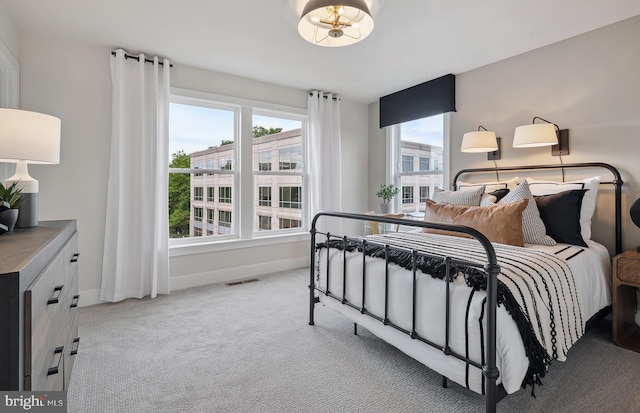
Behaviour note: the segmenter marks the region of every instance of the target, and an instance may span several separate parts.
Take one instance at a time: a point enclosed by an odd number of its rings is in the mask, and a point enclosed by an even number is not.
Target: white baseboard
[[[268,262],[214,271],[171,278],[171,291],[201,286],[210,284],[241,280],[280,271],[290,270],[307,266],[309,261],[307,256],[285,260]]]
[[[300,268],[309,265],[309,260],[307,256],[302,257],[278,261],[267,262],[263,263],[225,269],[196,274],[192,274],[170,278],[171,291],[179,290],[211,284],[242,280],[272,273]],[[83,307],[103,303],[100,299],[100,289],[80,291],[79,307]]]

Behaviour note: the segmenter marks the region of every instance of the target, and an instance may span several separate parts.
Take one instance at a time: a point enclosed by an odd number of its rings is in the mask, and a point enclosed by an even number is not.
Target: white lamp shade
[[[354,44],[364,39],[373,31],[374,23],[368,6],[364,0],[309,0],[305,6],[298,24],[298,31],[302,38],[313,44],[326,47],[339,47]],[[336,15],[330,11],[337,8],[339,19],[333,25]]]
[[[464,133],[461,148],[461,152],[473,153],[488,152],[492,152],[497,150],[498,146],[495,132],[491,131],[473,131],[473,132]]]
[[[513,148],[521,148],[534,147],[549,146],[558,144],[558,139],[555,125],[550,123],[541,123],[539,124],[532,124],[520,126],[515,129],[513,144]]]
[[[22,161],[33,164],[58,164],[60,159],[60,142],[61,120],[56,117],[40,113],[22,110],[10,109],[0,109],[0,162],[17,162]]]

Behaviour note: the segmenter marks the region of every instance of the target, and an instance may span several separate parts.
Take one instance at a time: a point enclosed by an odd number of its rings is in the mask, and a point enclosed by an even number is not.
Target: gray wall
[[[111,81],[109,65],[110,48],[44,37],[22,34],[19,43],[21,72],[21,108],[48,113],[62,118],[61,161],[59,165],[31,165],[30,172],[40,183],[40,220],[77,218],[78,222],[81,258],[80,262],[79,289],[82,295],[81,305],[97,302],[101,278],[102,258],[111,126]],[[253,247],[249,250],[230,250],[173,256],[170,261],[173,288],[193,286],[208,282],[252,276],[293,266],[305,265],[308,260],[308,250],[306,241]],[[306,91],[282,87],[183,66],[175,61],[172,73],[172,86],[192,89],[302,108],[306,108]],[[352,153],[357,149],[366,153],[368,139],[367,116],[367,105],[343,100],[341,117],[345,152]],[[346,209],[364,211],[367,204],[364,192],[359,189],[366,180],[368,166],[366,156],[355,159],[344,158],[345,178],[343,196]]]
[[[640,230],[633,225],[628,217],[628,206],[640,196],[640,162],[640,71],[640,16],[554,44],[457,75],[456,96],[457,111],[451,115],[451,172],[470,167],[493,167],[484,154],[466,154],[459,151],[463,133],[476,129],[481,124],[497,133],[502,139],[503,154],[498,166],[559,163],[559,158],[550,156],[550,148],[515,149],[511,147],[515,127],[529,123],[534,116],[540,116],[570,130],[570,155],[562,157],[565,163],[582,162],[608,162],[620,169],[625,183],[623,197],[623,248],[628,249],[640,244]],[[370,104],[369,205],[372,209],[378,204],[374,194],[379,183],[384,181],[384,132],[378,128],[378,104]],[[613,250],[611,197],[606,195],[599,201],[593,237]]]

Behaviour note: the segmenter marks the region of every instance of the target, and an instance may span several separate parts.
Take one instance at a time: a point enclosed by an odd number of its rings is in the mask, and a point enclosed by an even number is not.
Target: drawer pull
[[[76,355],[78,352],[80,338],[79,337],[75,337],[73,341],[73,345],[72,349],[70,353],[71,356]]]
[[[53,297],[49,298],[46,305],[58,303],[64,287],[64,285],[59,285],[54,288],[54,293]]]
[[[60,346],[62,347],[57,347],[54,352],[54,360],[55,366],[48,369],[47,376],[57,374],[59,371],[60,364],[62,360],[63,356],[64,346]],[[57,355],[58,359],[56,364],[55,359]]]
[[[70,306],[70,308],[74,308],[78,306],[79,299],[80,295],[74,295],[72,302]]]
[[[74,253],[70,261],[72,263],[77,262],[79,257],[79,253]]]

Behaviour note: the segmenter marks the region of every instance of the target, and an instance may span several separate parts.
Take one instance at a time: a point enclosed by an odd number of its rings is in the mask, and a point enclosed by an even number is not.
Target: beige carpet
[[[259,282],[231,286],[215,285],[180,291],[151,300],[134,300],[79,309],[81,344],[73,372],[68,398],[70,413],[133,412],[484,412],[484,398],[454,384],[443,390],[440,376],[378,339],[361,327],[359,336],[352,335],[352,323],[329,309],[317,306],[315,326],[308,326],[308,270],[302,269],[262,277]],[[555,362],[541,387],[536,388],[537,399],[531,399],[529,389],[504,398],[498,405],[499,412],[640,412],[640,355],[617,347],[611,341],[610,324],[606,320],[572,347],[567,363]]]

